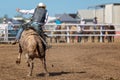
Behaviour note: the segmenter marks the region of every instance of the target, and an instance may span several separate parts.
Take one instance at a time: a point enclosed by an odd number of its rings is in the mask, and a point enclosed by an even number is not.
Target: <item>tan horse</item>
[[[115,26],[113,25],[108,25],[103,27],[105,27],[105,30],[114,30],[112,31],[105,31],[106,38],[108,42],[114,42],[114,36],[107,36],[110,35],[115,35],[116,34],[115,31]]]
[[[61,38],[61,36],[55,36],[54,38],[56,43],[59,43]],[[61,34],[61,31],[54,31],[53,35],[54,34]],[[57,26],[55,30],[61,30],[61,26]]]
[[[66,42],[66,36],[59,36],[60,35],[66,35],[66,32],[64,31],[54,31],[53,35],[56,34],[54,35],[58,35],[58,36],[54,36],[55,42],[58,43],[62,43]],[[66,25],[64,25],[64,22],[62,25],[58,25],[55,29],[56,30],[66,30]]]
[[[32,61],[36,58],[39,58],[41,60],[45,70],[45,72],[48,76],[48,72],[46,66],[46,57],[45,59],[46,55],[46,51],[45,46],[39,35],[37,34],[35,30],[31,29],[26,29],[28,30],[24,30],[21,36],[21,38],[19,42],[19,53],[16,63],[19,64],[20,64],[21,60],[21,54],[24,53],[25,53],[27,60],[26,62],[28,63],[28,67],[30,67],[30,69],[28,75],[28,76],[32,76],[32,72],[34,67],[34,62]]]
[[[77,27],[74,25],[73,24],[70,28],[71,31],[70,32],[71,35],[73,34],[77,34],[76,30],[77,32]],[[75,42],[76,38],[76,36],[71,36],[70,35],[70,42],[73,43]]]

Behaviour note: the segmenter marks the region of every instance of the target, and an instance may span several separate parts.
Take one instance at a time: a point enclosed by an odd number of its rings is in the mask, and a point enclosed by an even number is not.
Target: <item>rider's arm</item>
[[[48,11],[46,14],[45,23],[47,23],[48,17]]]
[[[33,14],[34,13],[34,9],[28,10],[16,9],[16,11],[21,13],[24,14]]]

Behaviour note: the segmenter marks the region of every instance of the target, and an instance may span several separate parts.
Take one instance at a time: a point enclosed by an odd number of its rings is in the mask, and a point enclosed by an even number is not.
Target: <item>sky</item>
[[[50,16],[54,16],[56,14],[71,13],[77,13],[77,11],[83,9],[87,9],[88,7],[102,4],[113,3],[120,3],[120,0],[1,0],[0,5],[0,17],[3,17],[4,15],[8,15],[8,17],[12,17],[11,18],[15,16],[16,15],[21,14],[17,12],[16,13],[16,8],[25,9],[34,9],[38,3],[43,2],[45,4],[46,4],[48,12]],[[30,16],[32,15],[28,15],[26,16]],[[27,15],[22,15],[25,16]]]

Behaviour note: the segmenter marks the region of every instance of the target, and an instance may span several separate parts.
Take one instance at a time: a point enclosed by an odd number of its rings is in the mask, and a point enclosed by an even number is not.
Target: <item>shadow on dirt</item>
[[[49,76],[60,76],[66,74],[77,74],[75,73],[80,74],[86,73],[86,71],[76,72],[67,72],[61,71],[63,72],[51,72],[50,71]],[[39,73],[41,74],[37,74],[37,77],[44,77],[46,75],[43,73]]]

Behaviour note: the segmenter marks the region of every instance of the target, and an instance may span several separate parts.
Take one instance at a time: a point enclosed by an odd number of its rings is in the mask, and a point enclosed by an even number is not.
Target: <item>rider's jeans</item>
[[[39,26],[41,25],[35,22],[34,22],[30,24],[32,25],[31,26],[36,30],[39,35],[41,34],[42,29],[43,28]],[[16,36],[16,40],[19,40],[24,29],[22,28],[24,27],[26,26],[24,26],[20,28]]]
[[[23,28],[21,27],[18,32],[16,36],[16,40],[19,40],[23,31]]]

